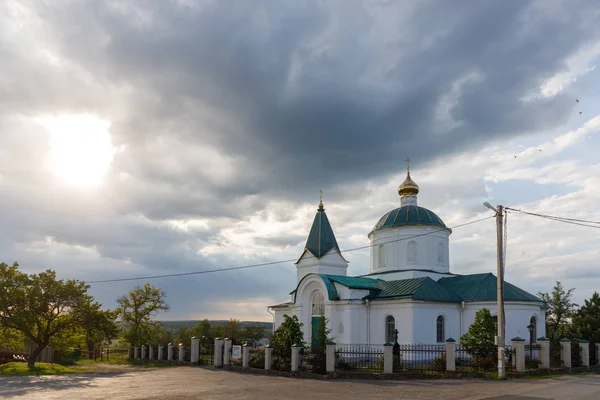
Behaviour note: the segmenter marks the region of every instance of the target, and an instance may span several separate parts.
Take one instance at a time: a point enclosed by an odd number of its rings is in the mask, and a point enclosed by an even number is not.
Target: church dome
[[[375,231],[386,228],[409,226],[436,226],[450,231],[440,217],[430,210],[416,205],[404,205],[385,214],[377,223],[373,229]]]

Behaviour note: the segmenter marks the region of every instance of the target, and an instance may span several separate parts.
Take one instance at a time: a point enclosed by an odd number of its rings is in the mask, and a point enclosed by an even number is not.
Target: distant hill
[[[175,331],[184,328],[192,328],[198,324],[201,320],[182,320],[180,321],[157,321],[167,329],[171,329]],[[248,326],[259,326],[264,328],[266,332],[271,332],[273,328],[273,324],[270,322],[248,321],[240,321],[242,329]],[[225,320],[209,320],[212,327],[224,326],[229,321]]]

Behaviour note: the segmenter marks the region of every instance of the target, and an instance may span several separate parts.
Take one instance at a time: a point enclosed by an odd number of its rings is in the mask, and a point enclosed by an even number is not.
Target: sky
[[[351,0],[293,1],[153,1],[3,0],[0,9],[0,262],[18,262],[28,274],[54,268],[60,278],[90,281],[203,271],[298,258],[302,252],[322,190],[326,211],[344,256],[350,261],[348,274],[368,274],[368,250],[343,251],[370,244],[366,236],[381,216],[400,205],[396,189],[406,174],[405,158],[411,158],[411,176],[420,185],[419,204],[436,212],[450,227],[494,215],[480,204],[485,201],[527,211],[600,222],[600,70],[600,9],[595,0],[426,1]],[[272,320],[265,306],[287,301],[296,281],[294,262],[261,267],[162,279],[93,284],[89,292],[108,309],[116,306],[116,298],[147,282],[164,289],[171,310],[158,319],[213,319]],[[578,304],[600,287],[600,230],[510,212],[508,219],[506,279],[532,293],[551,291],[556,280],[573,289]],[[496,272],[495,224],[493,219],[454,229],[450,239],[450,269],[457,274]]]

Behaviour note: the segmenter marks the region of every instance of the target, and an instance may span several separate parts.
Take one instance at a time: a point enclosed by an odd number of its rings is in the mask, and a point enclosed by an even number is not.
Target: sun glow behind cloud
[[[72,185],[80,187],[93,187],[101,184],[113,158],[114,152],[109,131],[110,123],[92,115],[81,114],[79,115],[66,115],[36,118],[37,122],[45,128],[50,137],[50,156],[48,162],[48,167],[58,178]]]

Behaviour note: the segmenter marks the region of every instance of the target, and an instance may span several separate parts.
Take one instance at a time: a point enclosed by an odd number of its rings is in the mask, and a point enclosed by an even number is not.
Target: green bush
[[[434,370],[435,370],[439,372],[446,372],[446,363],[447,361],[445,352],[443,352],[440,357],[435,358],[433,364]]]

